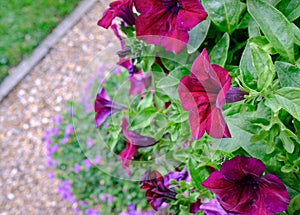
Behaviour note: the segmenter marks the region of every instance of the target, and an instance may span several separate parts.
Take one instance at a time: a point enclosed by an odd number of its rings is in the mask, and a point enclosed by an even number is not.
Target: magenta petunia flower
[[[191,69],[191,76],[184,76],[180,81],[178,89],[178,92],[182,106],[184,110],[190,111],[189,119],[191,134],[194,139],[198,139],[202,137],[205,131],[214,138],[222,138],[231,137],[228,127],[222,115],[222,108],[226,101],[226,94],[230,88],[231,82],[231,78],[229,75],[227,70],[217,65],[211,65],[209,59],[206,49],[204,49],[194,62]]]
[[[95,119],[95,126],[98,127],[112,114],[116,112],[120,111],[123,109],[125,109],[126,108],[122,106],[114,103],[111,99],[106,92],[104,88],[102,88],[97,95],[95,100],[94,103],[94,111],[96,112]]]
[[[124,20],[127,24],[131,26],[135,24],[135,15],[134,15],[132,7],[133,7],[133,0],[118,0],[110,3],[109,8],[106,10],[105,11],[102,18],[98,21],[98,25],[106,29],[112,25],[112,21],[117,17],[119,17]]]
[[[146,190],[146,197],[148,202],[152,207],[153,209],[157,211],[159,207],[163,204],[166,199],[169,199],[176,200],[176,192],[167,188],[167,187],[164,182],[164,179],[158,171],[146,171],[144,175],[142,176],[141,185],[142,183],[141,189]]]
[[[262,175],[266,168],[262,161],[255,158],[251,158],[240,156],[234,158],[223,163],[220,170],[212,173],[201,185],[215,193],[219,202],[224,209],[228,212],[252,215],[267,215],[281,212],[287,209],[290,199],[287,190],[284,185],[278,177],[272,174],[266,174],[263,178]]]
[[[129,124],[128,123],[125,117],[123,117],[122,120],[122,126],[121,124],[122,131],[126,141],[126,148],[120,154],[120,158],[119,156],[118,161],[122,161],[122,165],[123,169],[127,171],[128,175],[132,174],[131,173],[129,167],[132,158],[139,148],[142,148],[152,146],[158,142],[155,139],[151,137],[143,136],[135,132],[128,130],[127,129]]]
[[[189,40],[189,36],[188,32],[195,26],[206,18],[207,14],[204,9],[199,0],[145,0],[134,0],[135,6],[140,15],[136,18],[136,34],[138,38],[148,43],[157,45],[160,44],[167,50],[178,54],[185,46]]]
[[[201,204],[199,207],[200,210],[204,211],[205,215],[233,215],[237,213],[229,213],[224,210],[218,201],[219,200],[213,199],[212,198],[209,202]]]

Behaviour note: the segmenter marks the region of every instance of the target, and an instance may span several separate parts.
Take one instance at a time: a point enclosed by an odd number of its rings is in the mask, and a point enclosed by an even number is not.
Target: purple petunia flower
[[[222,115],[222,108],[226,101],[225,100],[226,94],[230,88],[231,82],[231,78],[227,70],[217,65],[213,64],[211,65],[207,51],[204,48],[203,50],[193,63],[190,76],[184,76],[180,81],[178,89],[178,93],[182,106],[184,110],[190,111],[189,120],[191,134],[194,139],[200,139],[203,135],[205,131],[214,138],[226,138],[231,137],[228,127]]]
[[[146,190],[146,197],[149,205],[150,204],[151,205],[153,209],[157,211],[159,207],[163,204],[166,199],[176,200],[176,195],[177,193],[167,188],[164,183],[164,179],[158,171],[146,171],[144,175],[142,176],[141,185],[142,183],[141,189]]]
[[[215,193],[219,202],[224,209],[228,212],[252,215],[267,215],[281,212],[287,209],[290,199],[287,190],[284,185],[278,177],[272,174],[266,174],[263,178],[262,175],[266,168],[262,161],[255,158],[250,158],[242,156],[238,156],[223,163],[220,170],[212,172],[208,178],[201,185]]]
[[[150,0],[134,0],[135,6],[137,10],[140,14],[137,18],[136,23],[136,32],[137,38],[141,39],[148,43],[158,45],[156,44],[161,44],[166,50],[174,52],[176,54],[180,52],[185,46],[189,39],[189,35],[188,32],[200,22],[206,19],[207,15],[199,0],[166,0],[162,1]]]
[[[96,112],[95,119],[95,126],[98,127],[112,114],[122,110],[126,108],[122,106],[114,103],[111,99],[106,92],[104,88],[102,88],[97,95],[95,100],[94,103],[94,111]]]
[[[119,156],[118,161],[122,161],[122,165],[123,169],[127,171],[128,175],[132,174],[131,173],[129,167],[132,158],[139,148],[142,148],[152,146],[158,142],[155,139],[151,137],[143,136],[135,132],[131,131],[127,129],[129,125],[125,117],[123,117],[122,120],[122,124],[121,126],[123,134],[126,140],[126,148],[120,154],[120,158]]]

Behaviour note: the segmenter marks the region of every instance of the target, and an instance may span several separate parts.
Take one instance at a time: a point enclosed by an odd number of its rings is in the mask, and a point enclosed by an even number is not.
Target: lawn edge
[[[82,0],[78,5],[71,14],[70,14],[58,24],[50,34],[41,42],[39,46],[34,49],[30,57],[21,61],[14,69],[13,73],[8,75],[2,82],[0,85],[0,104],[15,87],[48,53],[53,46],[77,23],[82,17],[85,14],[91,9],[93,5],[95,5],[98,0]]]

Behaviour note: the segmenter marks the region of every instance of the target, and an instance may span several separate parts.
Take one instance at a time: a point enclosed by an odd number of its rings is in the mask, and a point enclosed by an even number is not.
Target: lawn
[[[80,0],[34,0],[36,1],[28,0],[1,0],[0,3],[0,76],[0,83],[8,74],[9,67],[10,68],[17,65],[22,59],[27,57],[32,51],[51,31],[65,16],[71,12]]]

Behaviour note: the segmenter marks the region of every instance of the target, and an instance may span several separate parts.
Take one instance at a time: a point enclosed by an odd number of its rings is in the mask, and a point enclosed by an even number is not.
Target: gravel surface
[[[48,179],[48,169],[45,165],[45,153],[42,139],[44,130],[50,128],[53,124],[51,118],[56,115],[66,111],[65,104],[67,100],[72,99],[79,100],[83,87],[86,83],[87,78],[93,76],[102,65],[112,66],[117,59],[115,52],[118,42],[110,30],[101,29],[96,24],[107,4],[98,2],[72,29],[26,77],[0,104],[0,215],[13,214],[73,214],[72,205],[66,201],[62,201],[56,192],[57,181]]]

